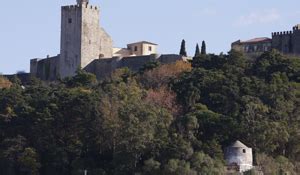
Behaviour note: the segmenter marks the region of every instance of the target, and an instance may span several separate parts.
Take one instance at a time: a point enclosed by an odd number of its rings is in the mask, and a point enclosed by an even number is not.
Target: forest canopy
[[[281,55],[278,51],[273,50],[263,54],[254,60],[248,59],[241,53],[234,51],[218,55],[202,53],[196,55],[190,63],[181,61],[171,64],[164,65],[154,62],[144,66],[138,73],[132,72],[128,69],[120,69],[104,80],[96,80],[95,75],[78,70],[76,76],[53,83],[46,83],[34,78],[24,87],[17,81],[10,82],[0,76],[0,174],[13,175],[19,174],[46,175],[78,175],[87,170],[90,175],[132,174],[195,175],[199,174],[216,175],[225,173],[224,148],[237,139],[254,149],[254,164],[261,167],[264,173],[274,174],[282,172],[293,174],[300,172],[300,63],[300,59]]]

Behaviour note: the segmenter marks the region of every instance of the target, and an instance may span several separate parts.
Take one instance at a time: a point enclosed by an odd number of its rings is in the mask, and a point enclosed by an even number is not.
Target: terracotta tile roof
[[[271,41],[271,39],[267,37],[263,37],[259,38],[256,38],[244,41],[241,41],[241,43],[251,43],[264,42]]]
[[[157,45],[159,45],[151,42],[145,41],[139,41],[141,42],[137,42],[128,44],[128,45],[139,44],[141,43],[144,44]]]

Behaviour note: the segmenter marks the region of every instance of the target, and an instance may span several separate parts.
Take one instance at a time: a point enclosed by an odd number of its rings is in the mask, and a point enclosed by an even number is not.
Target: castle
[[[148,62],[157,61],[164,63],[168,63],[186,59],[182,56],[173,54],[169,55],[161,55],[157,54],[157,44],[145,41],[137,42],[127,45],[127,48],[113,48],[113,43],[112,39],[106,31],[100,26],[99,21],[100,9],[96,6],[89,5],[89,0],[77,0],[77,5],[63,6],[61,9],[61,29],[60,52],[57,56],[40,59],[35,58],[30,60],[30,74],[43,80],[50,81],[75,75],[77,69],[80,68],[96,75],[99,79],[108,75],[116,69],[126,67],[134,71],[136,71]]]
[[[266,51],[268,51],[272,49],[275,49],[279,51],[284,54],[291,55],[295,55],[299,56],[300,54],[300,24],[294,26],[292,31],[276,32],[272,33],[272,38],[262,37],[264,38],[255,38],[250,40],[244,41],[239,40],[235,42],[232,43],[232,49],[243,52],[247,55],[250,56],[257,56]]]

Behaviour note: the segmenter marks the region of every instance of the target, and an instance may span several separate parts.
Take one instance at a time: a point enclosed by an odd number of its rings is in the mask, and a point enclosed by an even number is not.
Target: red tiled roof
[[[256,38],[245,41],[240,42],[242,43],[253,43],[262,42],[271,41],[271,39],[266,37],[262,37],[260,38]]]
[[[146,44],[155,45],[159,45],[151,42],[145,41],[139,41],[141,42],[137,42],[128,44],[128,45],[139,44],[141,43]]]

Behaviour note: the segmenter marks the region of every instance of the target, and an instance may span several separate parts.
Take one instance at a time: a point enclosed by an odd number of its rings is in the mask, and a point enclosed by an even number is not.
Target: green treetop
[[[196,57],[200,55],[200,53],[199,44],[197,43],[194,57]]]
[[[201,52],[201,54],[205,55],[206,53],[206,45],[205,41],[202,41]]]
[[[180,53],[178,53],[182,56],[187,56],[187,54],[185,44],[185,40],[183,39],[181,43]]]

